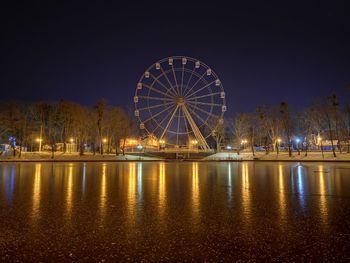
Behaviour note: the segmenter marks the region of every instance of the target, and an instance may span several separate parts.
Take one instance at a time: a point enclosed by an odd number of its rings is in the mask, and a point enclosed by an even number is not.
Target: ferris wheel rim
[[[142,87],[146,87],[148,95],[140,95],[137,87],[134,95],[138,100],[134,102],[135,106],[135,112],[148,111],[148,118],[141,117],[139,113],[137,118],[141,125],[151,121],[155,123],[154,129],[152,130],[144,124],[144,130],[150,135],[154,135],[158,129],[165,129],[165,133],[173,133],[178,135],[186,135],[188,136],[195,132],[188,129],[188,121],[182,111],[181,107],[176,106],[176,101],[174,97],[183,96],[186,102],[192,115],[196,116],[196,119],[201,121],[199,128],[206,125],[210,132],[204,135],[205,138],[208,138],[216,128],[218,123],[213,125],[208,123],[211,119],[221,120],[224,114],[224,110],[219,111],[219,113],[213,113],[213,107],[226,107],[226,102],[225,97],[215,97],[225,92],[220,80],[219,87],[220,91],[214,92],[209,88],[219,79],[216,73],[208,65],[197,59],[186,56],[171,56],[159,60],[148,67],[146,71],[153,80],[151,85],[144,83],[145,73],[140,78],[138,84],[142,82]],[[175,61],[175,60],[184,59],[194,63],[193,69],[185,68],[184,62],[181,67],[175,68],[172,62],[170,69],[165,70],[161,64],[170,60]],[[207,70],[210,69],[211,74],[214,79],[209,83],[204,79],[205,72],[199,77],[196,71],[197,65],[198,61],[201,67]],[[167,130],[175,117],[177,120],[177,130]],[[154,70],[158,63],[161,74],[157,76],[153,75],[152,70]],[[179,127],[179,123],[182,118],[186,132],[180,132]],[[138,98],[146,100],[146,106],[140,108]],[[173,85],[169,79],[168,73],[174,74],[175,85]],[[189,84],[194,76],[198,78],[195,84],[191,88]],[[185,86],[184,76],[185,72],[191,74]],[[193,90],[196,85],[202,82],[206,84],[198,89]],[[167,112],[167,116],[160,121],[156,118]],[[175,72],[181,72],[180,86]],[[207,93],[199,95],[201,91],[205,91],[208,87],[211,93]],[[166,91],[155,88],[156,83],[166,90]],[[151,92],[159,93],[159,97],[151,96]],[[211,106],[209,111],[199,106]],[[214,103],[214,98],[219,98],[220,103]],[[205,98],[210,98],[211,102],[201,101]],[[160,101],[159,104],[150,103],[150,101]],[[160,81],[163,76],[167,84]],[[154,112],[156,108],[160,108],[158,112]],[[168,123],[165,128],[163,122]],[[200,111],[203,117],[199,114]],[[168,115],[171,115],[170,120]]]

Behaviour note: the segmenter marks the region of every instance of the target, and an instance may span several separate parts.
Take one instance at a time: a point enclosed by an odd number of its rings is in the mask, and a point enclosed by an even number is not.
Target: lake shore
[[[54,158],[51,158],[51,153],[47,152],[24,152],[21,157],[15,156],[0,156],[0,162],[117,162],[140,161],[144,161],[148,162],[155,161],[197,161],[204,162],[237,161],[266,161],[270,162],[275,161],[306,162],[350,162],[350,153],[336,153],[337,157],[334,157],[332,152],[309,152],[306,157],[304,152],[298,153],[294,151],[291,158],[287,152],[280,152],[278,155],[275,151],[268,154],[264,152],[258,152],[253,155],[251,152],[242,152],[238,154],[234,152],[220,152],[200,159],[196,158],[180,159],[166,159],[154,156],[154,157],[147,156],[146,154],[136,155],[124,154],[126,155],[102,154],[104,155],[87,153],[81,156],[77,153],[55,153]]]

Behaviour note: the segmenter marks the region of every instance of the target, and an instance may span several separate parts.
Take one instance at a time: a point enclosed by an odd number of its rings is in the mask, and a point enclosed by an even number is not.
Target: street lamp
[[[142,145],[137,145],[137,147],[136,147],[140,152],[139,159],[141,159],[141,154],[143,147]]]
[[[69,141],[71,142],[69,143],[71,143],[75,142],[74,141],[73,137],[72,139],[71,137]]]
[[[107,141],[106,137],[105,139],[104,137],[102,141],[104,142],[102,143],[104,143],[108,142]]]
[[[299,156],[300,154],[299,144],[301,140],[298,138],[295,139],[298,153]]]
[[[162,139],[160,140],[159,141],[159,147],[161,148],[165,147],[165,141],[166,140]]]
[[[277,138],[277,149],[276,147],[277,151],[277,156],[279,153],[279,149],[281,141],[282,141],[281,138]]]
[[[39,152],[41,152],[42,144],[42,138],[37,138],[36,141],[37,142],[39,143]]]
[[[198,143],[198,141],[194,139],[195,140],[191,140],[190,143],[192,147],[195,147]]]
[[[245,146],[247,142],[246,138],[245,140],[244,138],[241,142],[242,146],[243,144],[243,149],[245,149]]]

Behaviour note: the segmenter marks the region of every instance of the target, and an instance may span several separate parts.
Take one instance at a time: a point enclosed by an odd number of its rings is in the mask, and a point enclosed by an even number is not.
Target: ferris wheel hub
[[[178,97],[176,103],[177,101],[177,105],[180,106],[184,105],[185,103],[185,101],[183,97]]]

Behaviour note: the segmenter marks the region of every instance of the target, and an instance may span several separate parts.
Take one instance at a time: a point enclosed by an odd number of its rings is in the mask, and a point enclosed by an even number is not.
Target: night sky
[[[213,0],[210,5],[203,2],[194,3],[174,1],[151,2],[145,1],[141,4],[110,2],[97,1],[93,4],[73,1],[65,4],[61,1],[33,2],[28,0],[26,4],[9,3],[1,8],[2,39],[1,44],[1,100],[15,99],[23,101],[64,99],[76,101],[86,105],[94,105],[99,98],[104,97],[111,104],[126,107],[133,106],[133,95],[139,78],[150,65],[163,58],[174,55],[183,55],[199,59],[213,68],[221,79],[227,95],[228,115],[243,111],[253,111],[258,105],[272,105],[286,100],[293,109],[299,109],[310,104],[314,98],[327,96],[332,90],[344,95],[344,88],[350,81],[350,22],[348,8],[339,2],[331,1],[327,4],[298,4],[294,1],[289,4],[285,1],[275,4],[247,1],[243,4],[226,5]]]

